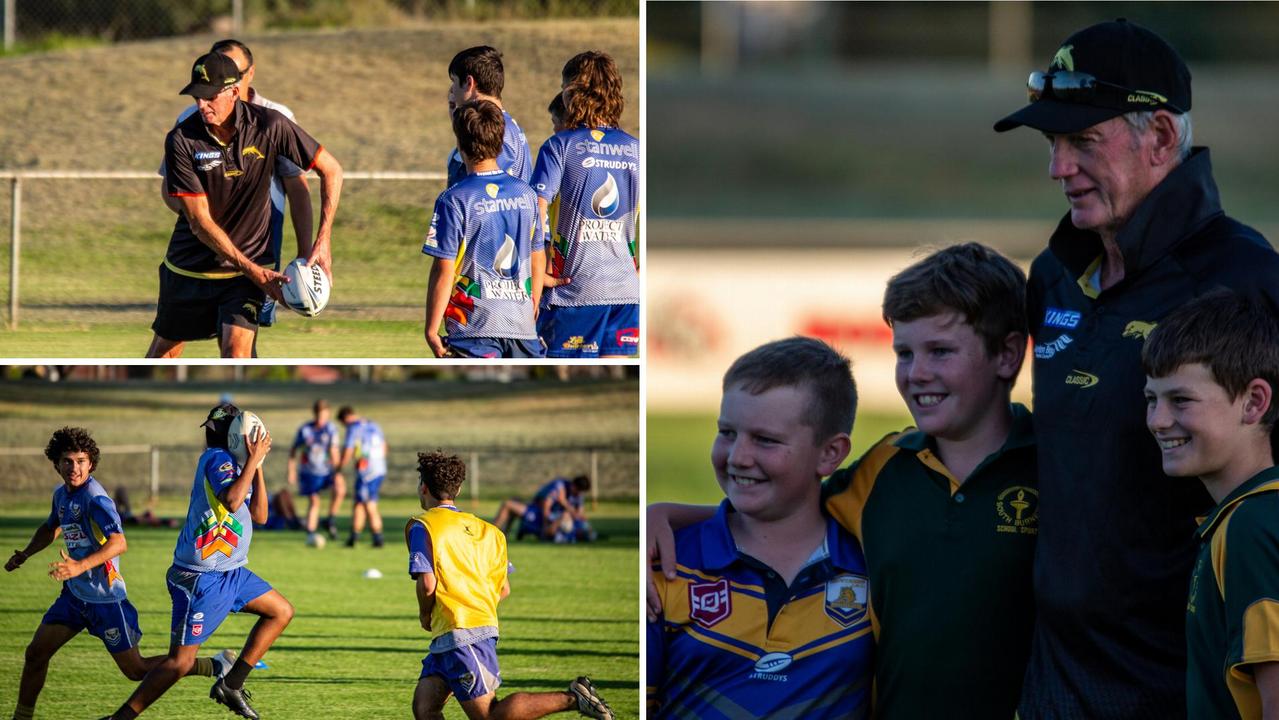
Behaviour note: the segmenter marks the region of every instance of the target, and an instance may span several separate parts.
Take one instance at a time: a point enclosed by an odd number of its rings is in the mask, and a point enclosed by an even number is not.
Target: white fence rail
[[[34,170],[30,171],[0,170],[0,180],[9,179],[11,203],[9,308],[8,325],[10,329],[17,329],[19,322],[20,296],[19,292],[21,237],[21,210],[22,184],[24,180],[68,179],[77,180],[158,180],[159,176],[155,172],[137,171],[64,171],[58,170],[42,171]],[[367,172],[343,172],[343,180],[374,181],[444,181],[448,178],[444,172]]]

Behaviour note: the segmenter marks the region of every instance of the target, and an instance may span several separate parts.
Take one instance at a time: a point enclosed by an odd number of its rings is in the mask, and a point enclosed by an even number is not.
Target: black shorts
[[[159,269],[159,298],[156,317],[151,329],[160,337],[168,340],[179,341],[210,339],[219,337],[222,325],[231,325],[251,330],[257,330],[259,316],[266,294],[244,275],[226,279],[208,279],[187,277],[172,271],[162,263]]]

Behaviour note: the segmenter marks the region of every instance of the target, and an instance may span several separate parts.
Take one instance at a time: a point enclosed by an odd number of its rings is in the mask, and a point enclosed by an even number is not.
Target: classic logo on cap
[[[1053,60],[1049,67],[1058,67],[1063,68],[1069,72],[1074,72],[1074,61],[1071,52],[1073,49],[1073,45],[1065,45],[1060,48],[1054,56]]]

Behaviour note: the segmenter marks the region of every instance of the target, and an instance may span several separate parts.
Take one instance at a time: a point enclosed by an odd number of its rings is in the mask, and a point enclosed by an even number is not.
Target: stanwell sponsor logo
[[[533,207],[532,201],[529,196],[523,195],[513,198],[482,199],[476,202],[472,207],[474,211],[480,214],[513,210],[531,210]]]
[[[581,154],[586,154],[629,157],[638,159],[638,151],[634,145],[620,145],[590,141],[580,141],[574,145],[574,152]]]

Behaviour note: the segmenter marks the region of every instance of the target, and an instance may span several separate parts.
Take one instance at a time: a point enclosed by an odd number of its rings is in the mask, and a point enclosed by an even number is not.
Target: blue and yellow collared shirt
[[[664,615],[647,628],[648,705],[650,718],[696,717],[708,720],[779,716],[813,718],[860,718],[869,717],[873,647],[869,613],[869,587],[864,559],[857,541],[832,520],[827,519],[826,555],[805,567],[790,586],[764,564],[738,551],[728,526],[729,503],[724,500],[714,518],[676,532],[677,579],[668,582],[658,569],[652,573],[663,603]]]

